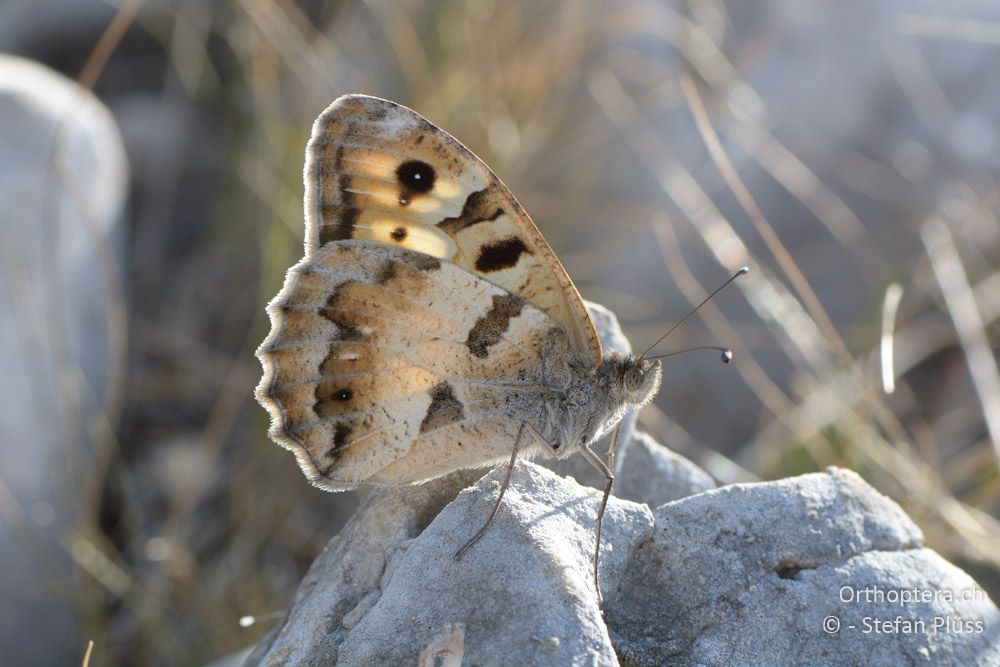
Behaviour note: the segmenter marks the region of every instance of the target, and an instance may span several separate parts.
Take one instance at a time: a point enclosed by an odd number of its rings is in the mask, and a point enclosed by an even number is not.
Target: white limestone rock
[[[519,664],[550,665],[615,663],[615,655],[594,593],[591,575],[595,515],[600,494],[531,463],[518,464],[494,524],[458,563],[452,557],[485,521],[495,501],[503,471],[497,470],[457,497],[418,536],[412,533],[419,512],[411,503],[414,489],[375,495],[341,535],[333,539],[304,582],[282,629],[253,655],[248,665],[307,664],[414,664],[423,659],[426,664]],[[600,580],[606,596],[615,593],[632,552],[651,534],[653,517],[645,506],[612,498],[605,518]]]
[[[622,462],[614,486],[614,494],[622,498],[646,504],[651,508],[714,488],[716,484],[711,475],[689,460],[657,442],[649,433],[635,432],[627,455]]]
[[[907,664],[1000,665],[1000,612],[970,577],[923,546],[921,532],[894,502],[879,494],[851,471],[835,469],[776,482],[732,485],[658,507],[654,537],[636,552],[617,597],[609,602],[605,617],[622,665],[886,665]],[[904,591],[935,599],[907,604],[885,601],[884,596],[902,595]],[[965,631],[951,631],[937,625],[941,619],[959,619]],[[886,633],[886,622],[897,629]],[[881,633],[871,629],[882,622]]]

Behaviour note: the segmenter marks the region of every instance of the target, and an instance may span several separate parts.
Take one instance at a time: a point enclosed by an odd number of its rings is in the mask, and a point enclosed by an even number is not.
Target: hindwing
[[[365,240],[345,239],[321,247],[289,270],[284,287],[268,308],[273,330],[257,352],[265,370],[256,395],[272,416],[271,437],[295,453],[303,470],[314,483],[330,490],[350,489],[361,483],[402,484],[420,482],[460,468],[489,465],[508,457],[518,428],[514,409],[538,392],[538,373],[549,332],[563,327],[529,302],[451,263],[418,252]]]

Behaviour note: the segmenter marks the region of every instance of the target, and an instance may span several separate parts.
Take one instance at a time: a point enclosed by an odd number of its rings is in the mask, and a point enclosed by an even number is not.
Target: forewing
[[[460,468],[490,465],[509,456],[518,426],[513,407],[539,390],[531,372],[540,366],[547,332],[561,325],[526,301],[450,263],[417,252],[362,240],[343,240],[317,250],[289,270],[284,287],[268,308],[273,330],[257,352],[265,371],[256,395],[272,416],[271,437],[294,453],[308,478],[331,491],[352,488],[361,483],[408,484],[432,478]]]
[[[313,256],[331,243],[347,239],[363,239],[418,251],[452,263],[514,294],[549,315],[569,332],[576,351],[596,367],[602,357],[599,339],[581,297],[546,241],[510,192],[481,160],[454,138],[408,108],[383,99],[358,95],[341,96],[316,120],[308,146],[305,170],[306,196],[306,255]]]

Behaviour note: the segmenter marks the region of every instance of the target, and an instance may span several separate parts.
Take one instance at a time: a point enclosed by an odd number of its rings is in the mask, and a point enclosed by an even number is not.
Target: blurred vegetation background
[[[241,628],[240,617],[283,610],[306,566],[354,509],[353,496],[327,494],[308,486],[290,455],[266,439],[266,415],[251,397],[260,372],[252,353],[269,329],[263,309],[302,250],[302,154],[313,119],[336,97],[349,91],[373,94],[405,103],[457,137],[489,164],[527,208],[585,296],[616,311],[637,348],[643,349],[735,269],[749,263],[754,273],[715,299],[670,339],[670,348],[722,343],[737,352],[733,367],[697,353],[666,362],[664,390],[640,416],[643,427],[726,483],[788,476],[835,465],[851,468],[902,505],[926,533],[926,542],[1000,598],[1000,400],[995,359],[1000,332],[1000,138],[1000,7],[968,0],[734,0],[471,1],[201,0],[10,0],[0,11],[0,50],[34,59],[90,86],[111,109],[124,137],[131,178],[117,287],[108,292],[117,321],[103,408],[79,427],[81,449],[52,473],[80,495],[72,524],[37,522],[28,531],[58,531],[73,564],[44,594],[74,610],[77,626],[65,636],[49,638],[33,623],[22,630],[79,660],[87,639],[96,642],[90,664],[202,664],[250,645],[271,628],[274,618]],[[893,343],[895,392],[885,393],[881,349]]]

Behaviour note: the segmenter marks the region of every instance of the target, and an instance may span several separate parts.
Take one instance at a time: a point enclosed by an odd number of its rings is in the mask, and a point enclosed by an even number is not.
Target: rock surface
[[[283,626],[256,648],[247,665],[324,664],[406,664],[791,665],[1000,664],[1000,612],[970,577],[922,546],[922,534],[895,503],[874,491],[854,473],[837,469],[776,482],[726,486],[662,505],[652,515],[644,505],[613,498],[606,519],[601,576],[607,604],[601,613],[589,578],[594,515],[599,494],[534,464],[519,464],[495,524],[459,563],[452,556],[489,514],[503,471],[490,473],[431,518],[468,479],[450,477],[427,486],[373,494],[341,535],[333,539],[304,581]],[[679,489],[692,478],[686,465],[672,468]]]
[[[421,532],[415,530],[456,487],[446,484],[374,494],[343,533],[332,541],[304,581],[283,627],[248,660],[247,665],[308,664],[503,664],[550,665],[614,663],[615,655],[592,585],[591,566],[594,520],[600,494],[528,462],[517,466],[494,524],[458,563],[453,555],[482,525],[493,506],[504,471],[496,470],[462,493]],[[605,595],[613,594],[622,578],[631,553],[649,537],[654,523],[648,507],[612,498],[605,517],[600,578]]]
[[[616,476],[613,493],[617,497],[645,504],[651,508],[716,487],[712,477],[696,464],[659,443],[649,434],[634,430],[626,448],[620,447],[616,461]],[[538,460],[539,464],[564,476],[570,476],[580,483],[601,490],[605,487],[605,477],[581,456],[574,456],[560,460]],[[596,444],[593,448],[603,458],[607,457],[608,437]]]
[[[876,492],[853,472],[835,469],[771,483],[731,485],[657,508],[655,534],[634,555],[617,597],[609,602],[605,615],[622,664],[786,665],[909,664],[1000,665],[1000,612],[969,576],[922,546],[922,534],[895,503]]]
[[[660,444],[649,433],[637,432],[633,437],[627,456],[621,462],[614,486],[614,494],[619,497],[646,504],[651,508],[714,488],[716,484],[710,475],[691,461]]]

